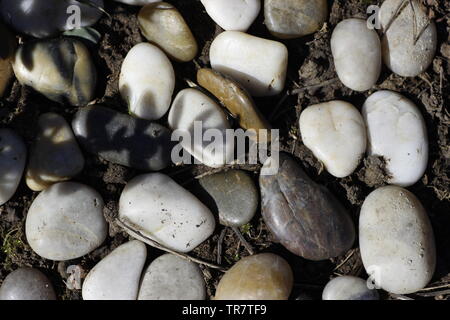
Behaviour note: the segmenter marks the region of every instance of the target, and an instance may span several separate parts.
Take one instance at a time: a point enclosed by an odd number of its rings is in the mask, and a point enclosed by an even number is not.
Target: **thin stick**
[[[221,233],[218,240],[217,247],[217,264],[220,265],[222,260],[222,246],[227,230],[226,226],[221,232]]]
[[[439,285],[434,287],[430,287],[419,290],[418,292],[422,292],[433,291],[439,289],[450,288],[450,283],[448,283],[444,285]]]
[[[242,234],[237,227],[232,227],[232,229],[246,249],[250,255],[254,255],[254,251],[250,244],[248,243]]]
[[[334,79],[327,80],[321,83],[313,85],[311,85],[295,89],[294,88],[291,92],[291,95],[297,94],[305,90],[316,88],[319,88],[335,82],[339,79],[337,78],[332,78]]]
[[[333,271],[335,271],[342,267],[354,254],[355,252],[354,248],[351,253],[337,266],[335,267]]]
[[[417,295],[424,297],[434,297],[443,295],[447,295],[450,294],[450,289],[446,289],[448,290],[437,291],[435,292],[421,293],[417,293]]]
[[[384,29],[383,34],[386,34],[389,29],[390,28],[392,24],[399,15],[401,11],[405,8],[408,2],[407,0],[403,0],[398,6],[394,14],[391,18],[386,26],[385,31]]]

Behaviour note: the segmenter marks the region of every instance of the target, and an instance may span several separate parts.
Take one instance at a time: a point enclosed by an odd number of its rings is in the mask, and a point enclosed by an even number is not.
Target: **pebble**
[[[76,20],[71,18],[76,12],[69,7],[74,5],[80,9],[79,14],[81,25],[78,27],[84,27],[93,25],[101,18],[102,12],[96,8],[79,2],[75,0],[47,0],[43,1],[33,0],[3,0],[0,4],[0,8],[1,14],[5,22],[9,24],[18,31],[37,38],[43,38],[53,36],[63,31],[73,29],[73,24]],[[103,0],[89,0],[95,5],[102,8],[104,5]]]
[[[360,113],[352,104],[342,101],[329,101],[331,102],[322,103],[311,106],[304,110],[300,117],[300,130],[303,142],[325,166],[328,172],[336,177],[341,178],[351,175],[354,171],[365,154],[367,142],[366,129],[364,121]]]
[[[130,5],[140,6],[144,6],[148,4],[159,2],[161,1],[159,0],[116,0],[114,1]]]
[[[309,178],[303,170],[291,156],[285,153],[280,153],[279,168],[278,173],[274,175],[260,175],[260,181],[262,204],[262,215],[268,228],[281,244],[293,253],[306,259],[316,261],[329,259],[344,254],[354,244],[355,234],[353,222],[345,209],[331,193],[324,187],[317,184]],[[268,161],[264,164],[264,168],[268,166]]]
[[[265,0],[264,4],[265,24],[270,32],[275,36],[284,39],[289,39],[301,37],[315,32],[322,28],[323,24],[326,22],[328,14],[327,0]]]
[[[379,300],[379,295],[377,291],[373,289],[369,289],[366,281],[360,278],[352,276],[340,276],[335,278],[328,282],[323,291],[322,298],[324,300]]]
[[[433,60],[437,49],[437,29],[434,21],[430,21],[428,16],[420,2],[416,0],[412,0],[411,4],[402,0],[385,0],[382,5],[379,12],[380,22],[384,35],[382,39],[382,49],[383,59],[388,68],[395,73],[401,76],[408,77],[414,77],[422,73],[429,67]],[[389,23],[395,15],[396,10],[403,1],[404,3],[404,8],[389,27]],[[410,7],[412,3],[414,10]]]
[[[5,203],[14,195],[21,180],[25,165],[27,150],[22,138],[18,136],[15,132],[9,129],[0,129],[0,206]]]
[[[88,50],[80,40],[72,38],[59,38],[57,39],[34,41],[27,42],[18,48],[13,65],[14,72],[17,78],[22,85],[29,86],[44,95],[49,99],[64,104],[69,104],[73,106],[82,106],[86,105],[94,98],[97,76],[96,70]]]
[[[217,286],[215,300],[287,300],[293,287],[293,275],[292,270],[288,263],[282,258],[274,254],[268,253],[263,253],[242,258],[230,269],[224,275]]]
[[[35,199],[31,205],[27,215],[25,228],[27,241],[33,250],[39,255],[44,258],[57,261],[63,261],[78,258],[92,251],[101,245],[106,238],[108,226],[103,216],[103,200],[98,192],[88,186],[74,182],[62,182],[53,185],[40,193]]]
[[[48,278],[43,273],[36,269],[27,267],[23,267],[12,272],[4,279],[1,287],[0,288],[0,300],[56,300],[56,296],[52,285]]]
[[[331,48],[336,71],[341,82],[350,89],[357,91],[366,91],[373,87],[376,83],[380,75],[382,62],[380,40],[375,30],[370,30],[367,26],[367,21],[362,19],[347,19],[340,22],[334,29],[331,40]]]
[[[136,300],[137,298],[141,276],[147,255],[147,250],[145,244],[137,240],[133,240],[118,247],[111,252],[97,264],[94,267],[88,274],[82,286],[82,294],[83,300]]]
[[[395,294],[410,294],[424,288],[432,278],[436,263],[436,252],[433,231],[427,213],[418,199],[407,190],[396,186],[387,186],[377,189],[369,194],[362,205],[359,222],[359,239],[361,256],[365,269],[378,287]]]
[[[63,33],[63,36],[76,37],[84,40],[89,42],[94,45],[97,45],[100,41],[102,37],[102,35],[95,29],[91,27],[86,27],[84,28],[76,29],[67,31]]]
[[[16,41],[12,34],[8,30],[4,25],[0,23],[0,37],[2,44],[0,47],[0,98],[3,96],[12,79],[14,75],[11,63],[16,47]]]
[[[169,126],[174,130],[186,135],[190,139],[183,139],[179,144],[195,158],[202,163],[211,167],[220,167],[226,164],[228,159],[233,159],[234,153],[234,148],[233,144],[226,140],[226,130],[231,128],[226,116],[219,105],[208,96],[196,89],[189,88],[180,91],[174,100],[168,118]],[[221,135],[220,138],[224,143],[222,149],[219,145],[215,151],[208,147],[213,143],[203,137],[206,131],[211,129],[219,130]],[[195,126],[196,122],[200,125],[197,131],[203,135],[201,141],[196,141],[195,136]],[[198,142],[202,143],[199,146]]]
[[[213,68],[231,77],[237,81],[254,96],[271,96],[279,94],[284,88],[285,83],[288,59],[288,51],[285,45],[279,42],[265,39],[246,34],[242,32],[234,31],[226,31],[217,36],[211,44],[210,53],[210,60]]]
[[[141,9],[138,15],[138,20],[141,31],[147,40],[156,44],[163,49],[165,53],[174,59],[181,62],[188,62],[195,58],[198,52],[198,45],[189,27],[180,13],[173,5],[165,2],[158,2],[147,5]]]
[[[129,111],[134,116],[148,120],[157,120],[164,116],[170,106],[175,84],[175,75],[173,67],[170,61],[164,53],[154,45],[146,43],[140,43],[133,47],[128,53],[123,62],[119,80],[119,89],[122,97],[127,103]]]
[[[254,216],[259,204],[259,193],[253,181],[248,174],[240,170],[229,170],[229,171],[218,173],[200,178],[199,182],[201,186],[212,201],[214,205],[211,207],[213,212],[217,211],[222,225],[233,227],[239,227],[248,223]]]
[[[100,105],[95,105],[80,109],[76,114],[72,123],[72,128],[79,143],[89,152],[98,155],[102,158],[110,162],[137,169],[147,171],[156,171],[164,168],[170,163],[171,142],[170,131],[161,125],[144,120],[135,118],[129,115],[120,113]]]
[[[428,161],[428,143],[427,132],[425,122],[421,113],[415,104],[400,94],[390,91],[378,91],[370,96],[364,104],[362,112],[368,131],[368,151],[369,155],[382,156],[386,161],[386,165],[391,177],[388,182],[397,185],[405,187],[412,185],[418,181],[423,175],[426,169]]]
[[[40,116],[38,120],[38,131],[35,143],[31,150],[26,175],[26,182],[29,188],[35,191],[40,191],[57,182],[69,180],[81,172],[84,166],[84,158],[75,138],[71,128],[64,118],[55,113],[47,113]]]
[[[138,300],[205,300],[206,296],[205,282],[200,268],[194,263],[171,254],[164,254],[153,261],[148,267],[143,275],[139,293]]]
[[[201,0],[201,2],[205,8],[207,13],[215,23],[219,25],[223,29],[229,31],[240,31],[245,32],[251,25],[259,14],[261,7],[261,0]]]
[[[158,173],[152,173],[138,176],[128,182],[121,195],[119,205],[119,216],[121,221],[135,230],[169,248],[181,252],[189,252],[212,235],[215,227],[215,221],[211,211],[195,197],[168,176]]]

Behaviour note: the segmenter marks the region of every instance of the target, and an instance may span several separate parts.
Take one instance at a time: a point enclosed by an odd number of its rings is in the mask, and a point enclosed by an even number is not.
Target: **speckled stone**
[[[27,267],[16,269],[4,279],[1,287],[0,288],[0,300],[56,300],[56,296],[52,285],[48,278],[43,273],[36,269]]]
[[[376,289],[369,289],[366,281],[360,278],[352,276],[341,276],[333,279],[328,282],[323,291],[322,298],[324,300],[379,300],[379,295]]]
[[[0,22],[0,37],[1,41],[0,50],[0,97],[3,96],[14,75],[11,63],[11,59],[13,58],[16,47],[16,41],[13,36],[5,26]]]

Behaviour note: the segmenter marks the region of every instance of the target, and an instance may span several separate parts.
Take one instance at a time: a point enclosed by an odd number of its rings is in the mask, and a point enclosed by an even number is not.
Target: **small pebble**
[[[2,44],[0,47],[0,99],[4,95],[7,88],[11,82],[14,75],[11,63],[16,47],[16,41],[14,37],[4,25],[0,23],[0,37]]]
[[[366,281],[360,278],[352,276],[339,276],[329,281],[323,291],[322,298],[324,300],[379,300],[379,295],[377,291],[373,289],[369,289]]]
[[[36,269],[27,267],[23,267],[12,272],[4,279],[1,287],[0,288],[0,300],[56,300],[56,296],[52,285],[48,278],[43,273]]]

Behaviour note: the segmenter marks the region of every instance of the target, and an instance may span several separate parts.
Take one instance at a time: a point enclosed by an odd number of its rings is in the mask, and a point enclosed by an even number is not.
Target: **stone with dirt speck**
[[[1,287],[0,288],[0,300],[56,300],[56,295],[50,281],[43,273],[36,269],[27,267],[20,268],[12,272],[4,279]]]
[[[379,300],[379,295],[376,289],[369,289],[366,281],[360,278],[352,276],[339,276],[329,281],[325,287],[322,294],[322,299],[325,300]]]

